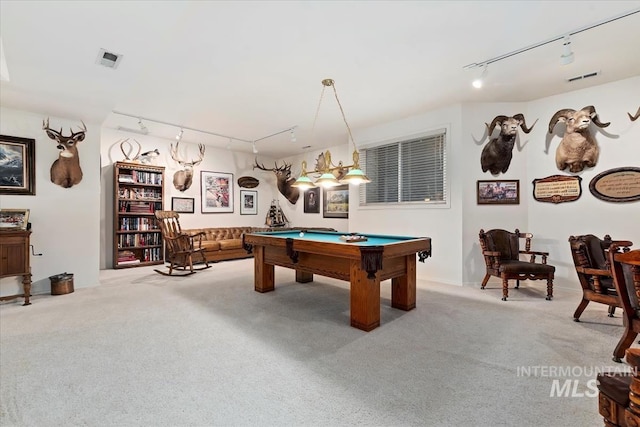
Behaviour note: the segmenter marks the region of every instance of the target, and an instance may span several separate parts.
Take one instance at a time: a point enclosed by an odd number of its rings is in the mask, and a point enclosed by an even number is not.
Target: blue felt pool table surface
[[[406,241],[415,239],[415,237],[384,235],[378,235],[359,233],[331,232],[329,231],[302,231],[298,230],[296,231],[280,231],[258,232],[252,234],[276,237],[285,239],[289,238],[303,240],[331,243],[336,243],[348,245],[369,246],[382,246]],[[367,241],[351,242],[345,242],[339,237],[352,234],[361,235],[367,237]]]

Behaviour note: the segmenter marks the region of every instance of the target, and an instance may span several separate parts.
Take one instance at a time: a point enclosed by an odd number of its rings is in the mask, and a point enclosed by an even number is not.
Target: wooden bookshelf
[[[163,263],[164,257],[161,230],[156,226],[155,211],[163,209],[164,181],[164,167],[124,162],[115,162],[114,167],[114,220],[113,269],[137,267]]]

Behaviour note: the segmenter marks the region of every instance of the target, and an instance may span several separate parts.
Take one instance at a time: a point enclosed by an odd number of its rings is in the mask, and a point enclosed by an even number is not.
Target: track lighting
[[[562,53],[560,57],[560,64],[563,65],[567,65],[573,62],[574,60],[574,55],[573,51],[572,53],[570,36],[566,35],[564,38],[563,45],[563,49]]]
[[[472,86],[477,89],[478,89],[482,88],[488,72],[488,64],[484,64],[483,66],[483,70],[478,78],[476,79],[472,82]]]
[[[180,125],[147,117],[140,116],[123,112],[113,110],[112,113],[137,119],[140,130],[131,128],[127,128],[119,126],[118,130],[148,135],[149,131],[148,128],[143,124],[142,120],[174,127],[179,128],[179,131],[175,138],[178,142],[183,138],[184,129],[228,139],[227,149],[231,149],[233,141],[253,144],[252,145],[253,151],[256,155],[258,151],[255,144],[258,142],[290,131],[292,140],[295,141],[294,129],[298,126],[293,126],[265,136],[257,139],[250,140],[215,132]]]

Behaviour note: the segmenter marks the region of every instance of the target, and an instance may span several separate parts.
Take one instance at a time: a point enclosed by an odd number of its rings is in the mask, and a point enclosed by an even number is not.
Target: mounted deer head
[[[46,123],[43,119],[43,128],[49,138],[57,142],[57,147],[60,151],[58,158],[52,165],[50,170],[51,182],[65,188],[69,188],[77,184],[82,180],[83,174],[80,165],[77,147],[77,143],[84,140],[87,129],[84,123],[81,120],[82,126],[81,131],[75,132],[70,128],[71,135],[67,136],[62,135],[62,127],[60,131],[53,130],[49,126],[49,118],[47,118]]]
[[[172,143],[170,149],[172,159],[179,163],[184,169],[175,172],[173,179],[173,184],[176,189],[183,192],[191,186],[193,178],[193,167],[201,163],[203,159],[205,151],[205,146],[202,144],[198,144],[199,150],[199,159],[188,162],[179,158],[178,153],[179,140],[174,148]]]
[[[261,170],[274,172],[276,177],[278,190],[290,203],[295,204],[299,197],[299,190],[291,185],[296,181],[291,175],[291,165],[285,162],[283,166],[278,166],[277,162],[275,162],[275,167],[270,169],[258,164],[257,157],[253,169],[257,168]]]

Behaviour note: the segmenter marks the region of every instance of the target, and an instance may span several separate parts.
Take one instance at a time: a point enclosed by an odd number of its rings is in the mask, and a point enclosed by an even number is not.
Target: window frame
[[[360,187],[365,186],[370,184],[362,184],[358,187],[357,209],[361,210],[414,209],[448,209],[451,205],[451,180],[449,177],[450,165],[449,159],[451,150],[451,126],[448,124],[433,127],[414,133],[383,139],[362,144],[360,144],[359,149],[364,150],[391,144],[399,144],[403,142],[422,138],[426,138],[444,133],[444,137],[445,141],[444,146],[443,162],[445,166],[444,173],[444,186],[445,196],[443,201],[422,201],[400,202],[392,202],[368,204],[362,204],[361,200],[364,189]]]

